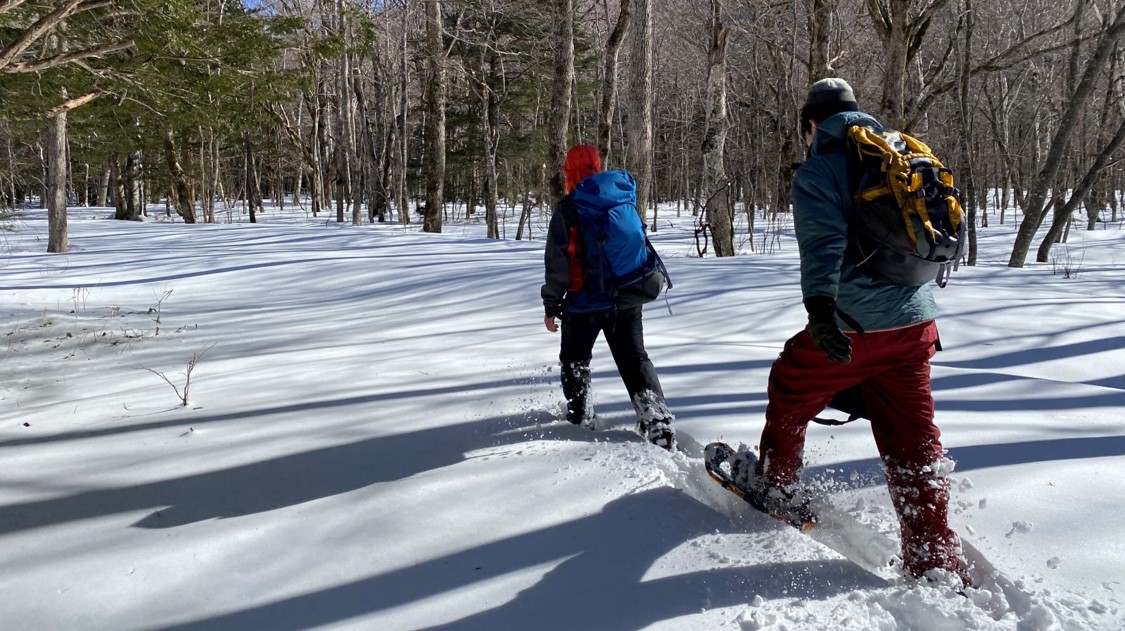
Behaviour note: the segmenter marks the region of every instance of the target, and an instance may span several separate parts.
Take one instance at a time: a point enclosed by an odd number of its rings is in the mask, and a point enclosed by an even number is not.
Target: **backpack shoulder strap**
[[[667,284],[666,289],[667,290],[673,289],[673,283],[670,275],[662,259],[654,247],[646,234],[645,239],[646,248],[650,255],[655,258],[656,266],[664,276]]]

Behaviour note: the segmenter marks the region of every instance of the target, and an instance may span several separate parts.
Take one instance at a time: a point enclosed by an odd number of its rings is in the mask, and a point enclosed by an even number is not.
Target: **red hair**
[[[568,151],[563,167],[563,172],[565,179],[565,187],[568,194],[573,192],[578,183],[591,175],[601,172],[602,168],[600,155],[596,147],[592,145],[576,145]]]

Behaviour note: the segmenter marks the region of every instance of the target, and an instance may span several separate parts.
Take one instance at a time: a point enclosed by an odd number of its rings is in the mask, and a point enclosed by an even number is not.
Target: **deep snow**
[[[956,469],[953,524],[1026,595],[973,593],[980,606],[946,588],[922,587],[872,574],[809,538],[753,512],[706,478],[697,449],[708,440],[756,443],[761,429],[767,371],[785,339],[803,325],[795,243],[787,230],[732,259],[693,258],[692,219],[663,207],[654,240],[675,279],[668,312],[663,301],[646,307],[646,341],[677,419],[684,452],[669,456],[631,434],[632,410],[603,342],[595,349],[594,384],[603,431],[593,432],[558,421],[557,336],[544,331],[538,289],[542,276],[542,241],[488,241],[477,223],[450,222],[442,235],[419,234],[419,225],[352,226],[273,208],[252,225],[238,211],[220,218],[234,223],[189,226],[163,220],[155,207],[152,221],[110,222],[108,209],[71,209],[69,254],[47,254],[44,213],[26,209],[0,239],[0,629],[645,629],[1117,630],[1125,628],[1125,542],[1117,522],[1125,510],[1125,325],[1125,230],[1113,223],[1094,232],[1074,229],[1051,263],[1006,268],[1015,224],[981,228],[979,265],[961,269],[938,295],[943,346],[933,369],[938,421]],[[806,476],[835,507],[894,540],[895,523],[866,426],[810,429]],[[188,407],[179,402],[193,355]]]

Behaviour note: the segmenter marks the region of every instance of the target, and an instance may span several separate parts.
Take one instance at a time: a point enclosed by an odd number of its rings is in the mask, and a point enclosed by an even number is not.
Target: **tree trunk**
[[[1053,244],[1058,241],[1064,227],[1068,225],[1074,211],[1093,186],[1099,175],[1108,163],[1111,157],[1125,142],[1125,120],[1119,126],[1110,142],[1106,145],[1095,159],[1080,183],[1075,187],[1068,201],[1064,204],[1057,204],[1053,222],[1038,250],[1036,261],[1041,262],[1048,262],[1050,251]]]
[[[958,110],[958,120],[960,129],[958,148],[961,171],[958,175],[961,182],[964,193],[960,198],[967,216],[967,234],[968,238],[967,265],[975,265],[977,254],[976,225],[977,210],[973,166],[971,152],[972,127],[970,120],[970,90],[971,48],[974,24],[972,0],[963,0],[962,12],[963,18],[963,37],[959,42],[962,48],[958,60],[959,87]]]
[[[572,0],[555,0],[554,63],[554,79],[548,125],[548,167],[550,175],[549,195],[553,206],[566,194],[564,177],[562,168],[567,148],[567,133],[571,102],[571,86],[575,78],[574,59],[574,13]],[[522,233],[522,218],[518,235]]]
[[[832,11],[837,0],[804,0],[806,5],[809,43],[809,56],[808,60],[809,74],[809,83],[831,76],[834,71],[830,66],[829,49],[829,41],[831,34],[831,21]]]
[[[358,166],[356,128],[355,120],[356,110],[351,87],[352,63],[351,54],[346,51],[340,55],[336,71],[337,84],[336,88],[338,109],[337,122],[337,156],[338,207],[344,212],[350,209],[352,225],[362,225],[363,221],[362,209],[356,192],[358,176],[357,170]],[[337,14],[334,18],[338,21],[338,34],[344,41],[348,41],[348,25],[346,15],[342,10],[342,3],[338,0],[336,4]]]
[[[208,170],[208,165],[210,161],[210,152],[208,144],[208,137],[201,125],[196,128],[199,136],[198,155],[199,155],[197,181],[199,194],[192,196],[199,201],[203,223],[214,223],[214,190],[210,185]]]
[[[317,90],[315,96],[317,136],[313,138],[317,153],[317,164],[319,177],[318,186],[320,197],[319,207],[322,211],[327,206],[330,210],[336,175],[335,162],[333,158],[335,145],[332,130],[332,116],[328,94],[328,86],[323,77],[326,70],[322,68],[318,68],[317,72],[320,77],[317,82]],[[344,221],[338,210],[337,217],[338,222]]]
[[[188,225],[196,223],[194,203],[185,174],[178,157],[172,129],[165,129],[163,136],[166,161],[170,176],[173,192],[173,202],[177,212]]]
[[[409,33],[408,22],[410,11],[411,0],[404,0],[402,20],[401,63],[398,123],[399,145],[397,149],[397,160],[398,166],[396,203],[399,209],[399,220],[401,225],[409,224],[410,220],[407,191],[408,157],[408,106],[409,70],[408,37]]]
[[[446,136],[445,109],[447,87],[444,65],[443,24],[442,1],[430,0],[425,3],[427,54],[427,115],[426,126],[427,148],[426,203],[423,231],[438,233],[442,232],[442,214],[444,202],[444,192]]]
[[[1029,193],[1024,217],[1020,224],[1008,267],[1023,267],[1035,233],[1047,210],[1047,195],[1049,187],[1056,181],[1065,156],[1065,149],[1074,131],[1081,112],[1093,89],[1095,79],[1105,66],[1111,53],[1125,31],[1125,4],[1119,8],[1113,21],[1100,35],[1093,57],[1087,62],[1080,81],[1068,101],[1057,130],[1051,141],[1046,160]]]
[[[214,130],[209,128],[208,141],[208,149],[210,156],[211,171],[210,174],[210,192],[207,206],[208,210],[207,223],[216,223],[215,208],[216,203],[213,198],[222,191],[220,179],[220,167],[218,142],[215,136]],[[224,204],[229,212],[229,205],[224,196]]]
[[[652,160],[653,142],[653,51],[654,0],[634,0],[636,9],[633,14],[634,26],[630,30],[632,79],[630,93],[630,107],[627,112],[629,164],[637,182],[637,209],[643,223],[647,223],[647,214],[652,186],[653,164]]]
[[[108,202],[111,170],[107,164],[100,178],[97,200],[97,207],[106,207]]]
[[[140,151],[133,151],[127,156],[125,168],[121,178],[122,183],[119,188],[120,192],[121,202],[118,207],[117,219],[140,221],[144,210],[142,197],[141,182],[142,155]]]
[[[67,129],[67,113],[64,111],[49,119],[46,136],[48,173],[47,184],[48,246],[46,252],[63,253],[68,251],[66,183],[67,179],[66,147]]]
[[[481,102],[482,114],[481,119],[482,143],[485,151],[483,193],[486,212],[486,220],[487,238],[500,239],[497,212],[497,178],[496,165],[499,136],[499,108],[498,95],[492,86],[499,73],[498,57],[490,45],[481,60],[481,74],[483,81],[481,88]]]
[[[393,150],[394,143],[393,128],[393,117],[388,95],[391,91],[388,81],[388,74],[382,64],[378,47],[373,45],[371,53],[373,89],[371,104],[363,109],[368,112],[366,116],[373,116],[375,120],[368,124],[366,134],[371,145],[371,179],[369,201],[369,221],[382,223],[386,221],[389,192],[389,155]],[[357,95],[360,93],[357,85]]]
[[[867,0],[870,15],[877,25],[877,31],[882,36],[884,73],[881,83],[883,89],[877,115],[884,124],[900,129],[905,122],[904,103],[905,80],[907,69],[907,27],[909,0]]]
[[[120,220],[129,220],[125,197],[124,171],[121,166],[121,162],[119,156],[115,153],[111,153],[109,158],[110,162],[109,168],[111,176],[110,179],[113,192],[112,199],[115,210],[115,219]]]
[[[947,4],[949,0],[928,0],[916,16],[911,13],[912,0],[866,0],[869,15],[883,44],[883,56],[884,74],[882,82],[883,90],[877,115],[884,124],[909,132],[907,110],[910,105],[907,101],[908,65],[921,47],[922,40],[934,15]]]
[[[631,0],[620,0],[619,14],[613,30],[607,40],[605,56],[603,83],[598,123],[598,137],[597,144],[603,160],[603,164],[610,163],[612,159],[612,123],[617,97],[617,68],[620,50],[627,32],[631,14]]]
[[[712,14],[711,26],[712,40],[708,53],[706,126],[702,145],[703,173],[702,189],[704,194],[707,224],[711,234],[716,256],[734,256],[733,223],[730,189],[724,166],[724,154],[728,127],[726,93],[726,47],[729,31],[722,23],[722,0],[711,0]]]
[[[245,196],[249,210],[249,223],[256,223],[256,211],[265,211],[259,182],[257,174],[256,163],[250,134],[246,132],[244,136],[245,157],[245,185],[246,191]]]

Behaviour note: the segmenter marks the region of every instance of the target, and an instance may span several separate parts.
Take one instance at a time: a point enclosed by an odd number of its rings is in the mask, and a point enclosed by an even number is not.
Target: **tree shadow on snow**
[[[169,528],[211,519],[235,517],[269,511],[345,493],[379,483],[393,481],[463,461],[469,451],[529,440],[531,429],[555,422],[554,416],[544,411],[535,411],[519,416],[504,416],[395,435],[375,437],[261,460],[257,462],[143,484],[86,491],[63,497],[0,506],[0,535],[85,519],[154,508],[153,512],[132,525],[143,528]],[[568,424],[555,430],[581,440],[607,437]]]
[[[990,444],[948,448],[948,455],[956,464],[957,473],[992,467],[1043,463],[1055,461],[1125,456],[1125,436],[1097,436],[1087,437]],[[884,484],[885,480],[879,461],[874,458],[809,467],[804,472],[805,479],[823,482],[831,481],[831,488],[840,490],[862,488]],[[851,476],[852,471],[858,475]]]
[[[311,628],[405,606],[520,573],[534,573],[539,566],[555,565],[510,601],[491,606],[480,601],[480,611],[454,620],[437,618],[425,621],[410,620],[410,628],[461,630],[528,629],[570,631],[578,629],[640,629],[651,623],[714,608],[742,605],[758,594],[766,598],[821,598],[887,584],[844,560],[785,562],[711,569],[646,580],[645,575],[662,556],[688,540],[731,528],[729,518],[707,509],[677,489],[662,487],[622,497],[606,505],[604,510],[577,520],[501,540],[396,571],[227,614],[167,627],[163,631]]]

